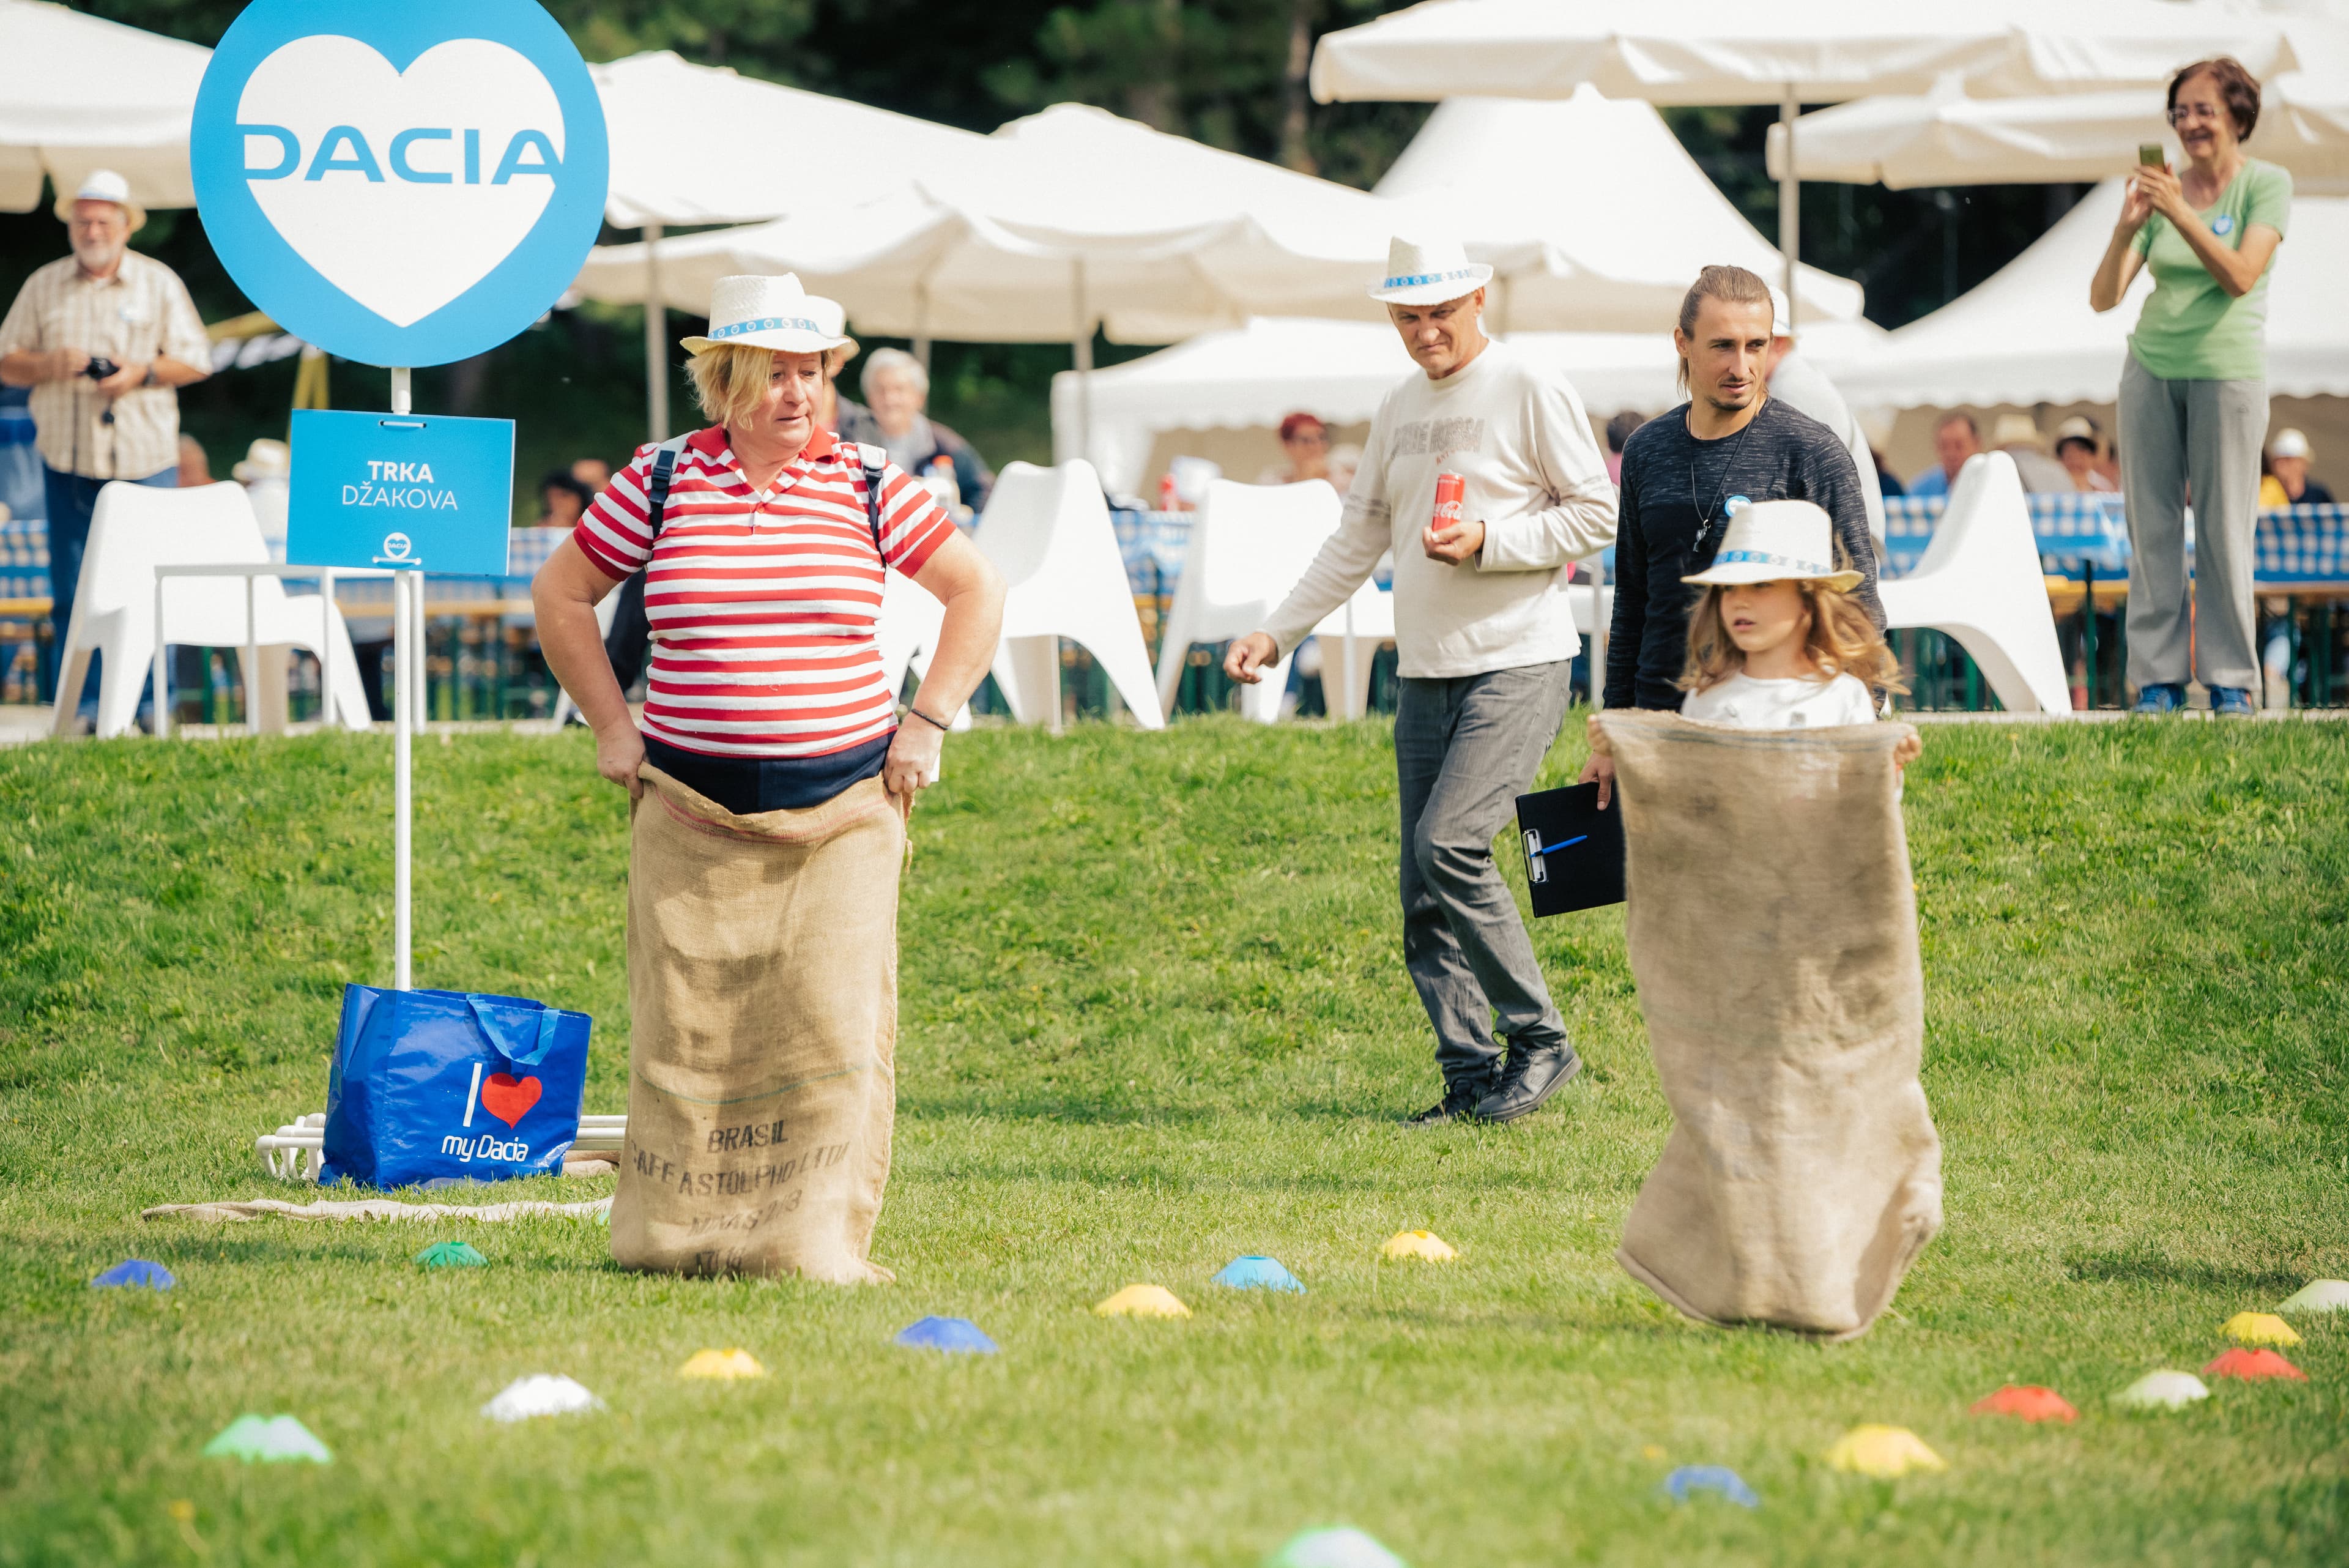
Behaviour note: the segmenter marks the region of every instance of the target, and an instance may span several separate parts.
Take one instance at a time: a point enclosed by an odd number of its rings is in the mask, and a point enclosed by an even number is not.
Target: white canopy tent
[[[2098,316],[2087,304],[2088,284],[2118,216],[2123,182],[2116,179],[2099,186],[2014,261],[1946,306],[1890,333],[1875,349],[1850,353],[1823,349],[1816,355],[1855,408],[2023,405],[2115,400],[2127,341],[2152,283],[2142,271],[2118,307]],[[2270,280],[2268,298],[2268,390],[2282,397],[2349,396],[2349,294],[2339,287],[2339,257],[2349,253],[2349,198],[2299,197]]]
[[[124,175],[135,198],[150,208],[189,207],[195,203],[187,151],[194,99],[212,51],[200,46],[122,26],[37,0],[0,0],[0,61],[5,61],[6,86],[0,89],[0,211],[28,212],[38,204],[45,175],[60,192],[73,192],[92,170],[109,167]]]
[[[1375,188],[1376,195],[1416,202],[1459,231],[1477,260],[1521,259],[1517,271],[1503,268],[1487,300],[1494,330],[1653,331],[1669,327],[1688,285],[1705,264],[1733,263],[1772,276],[1782,259],[1695,163],[1653,107],[1641,101],[1611,99],[1587,84],[1567,98],[1548,99],[1450,99],[1441,104]],[[1858,318],[1864,300],[1859,285],[1806,266],[1798,273],[1805,316],[1847,322]]]
[[[1325,36],[1317,47],[1310,80],[1317,99],[1437,99],[1458,96],[1562,97],[1587,81],[1610,96],[1663,104],[1779,103],[1782,123],[1793,124],[1802,102],[1836,102],[1885,92],[1926,93],[1944,77],[1961,77],[1978,96],[1997,97],[2155,85],[2184,60],[2227,51],[2263,78],[2297,61],[2278,21],[2216,0],[1983,0],[1961,7],[1887,6],[1875,0],[1648,0],[1638,7],[1595,0],[1437,0]],[[1788,173],[1781,178],[1780,242],[1789,296],[1798,296],[1792,272],[1799,247],[1799,183]]]
[[[1247,430],[1274,426],[1288,412],[1306,409],[1335,426],[1369,421],[1383,397],[1404,377],[1418,372],[1391,325],[1276,317],[1250,321],[1242,328],[1208,334],[1151,356],[1092,373],[1092,451],[1106,484],[1130,493],[1144,488],[1146,462],[1160,433],[1176,430]],[[1678,402],[1676,359],[1667,330],[1640,333],[1511,333],[1511,345],[1567,374],[1595,419],[1626,409],[1654,412]],[[1837,362],[1864,359],[1887,336],[1865,320],[1815,324],[1805,331],[1806,353]],[[1080,389],[1075,377],[1063,372],[1052,388],[1056,460],[1072,456]]]

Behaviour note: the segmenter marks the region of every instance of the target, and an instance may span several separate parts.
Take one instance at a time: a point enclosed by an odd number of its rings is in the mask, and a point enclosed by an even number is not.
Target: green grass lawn
[[[2217,1324],[2349,1265],[2349,725],[2182,723],[1934,730],[1907,791],[1927,972],[1926,1082],[1945,1145],[1947,1224],[1875,1331],[1846,1346],[1680,1322],[1612,1262],[1620,1220],[1668,1129],[1614,910],[1544,922],[1536,940],[1589,1070],[1547,1110],[1514,1127],[1403,1134],[1392,1120],[1435,1093],[1426,1026],[1398,961],[1390,732],[1202,721],[1164,733],[985,732],[950,742],[947,782],[926,798],[905,903],[898,1160],[875,1249],[894,1288],[636,1277],[613,1270],[592,1224],[377,1228],[140,1221],[155,1202],[291,1194],[259,1173],[252,1137],[322,1103],[340,986],[389,971],[388,743],[378,738],[39,745],[0,756],[0,1564],[1251,1564],[1300,1526],[1354,1522],[1422,1568],[1517,1563],[2338,1563],[2349,1556],[2349,1324],[2303,1321],[2305,1385],[2219,1385],[2206,1406],[2158,1418],[2113,1413],[2105,1397],[2153,1366],[2198,1367],[2221,1348]],[[419,750],[418,981],[543,997],[597,1017],[588,1109],[625,1108],[624,812],[577,732],[557,740],[471,734]],[[1909,1425],[1950,1461],[1944,1474],[1878,1483],[1828,1471],[1818,1453],[1857,1421]],[[331,1469],[204,1460],[201,1446],[245,1410],[297,1415],[336,1451]],[[475,1415],[512,1377],[542,1370],[576,1376],[608,1410],[511,1428]],[[1762,1494],[1759,1511],[1660,1502],[1657,1483],[1677,1463],[1730,1464]],[[2068,1428],[1968,1417],[1967,1405],[2007,1381],[2052,1384],[2083,1410]],[[974,1318],[1005,1354],[957,1359],[894,1348],[892,1333],[929,1313]],[[1278,1255],[1310,1285],[1302,1298],[1230,1294],[1206,1280],[1239,1252]],[[1138,1280],[1168,1285],[1195,1309],[1188,1322],[1100,1321],[1091,1303]],[[674,1372],[698,1348],[735,1345],[772,1370],[764,1383],[689,1384]],[[1379,1265],[1380,1241],[1424,1225],[1462,1249],[1455,1265]],[[86,1288],[99,1269],[135,1253],[178,1272],[168,1295]],[[487,1270],[419,1272],[414,1252],[460,1235],[489,1254]],[[598,1196],[610,1182],[545,1180],[429,1197]],[[1579,723],[1547,771],[1572,776]]]

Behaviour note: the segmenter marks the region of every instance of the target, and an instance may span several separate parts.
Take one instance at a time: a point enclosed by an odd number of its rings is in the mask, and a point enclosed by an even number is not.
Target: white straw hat
[[[1772,335],[1777,337],[1794,337],[1795,330],[1787,297],[1780,286],[1771,285],[1768,288],[1773,312]]]
[[[1686,584],[1710,586],[1801,579],[1821,581],[1838,592],[1847,592],[1860,582],[1863,574],[1852,569],[1837,570],[1834,565],[1832,522],[1827,513],[1815,503],[1798,499],[1746,503],[1731,515],[1721,547],[1708,571],[1682,577]]]
[[[134,233],[145,224],[147,213],[131,197],[129,184],[124,176],[111,170],[99,169],[90,171],[72,195],[59,194],[52,209],[59,221],[71,223],[75,203],[81,201],[95,201],[111,202],[125,208],[129,228]]]
[[[684,337],[681,346],[696,357],[713,346],[736,345],[797,353],[824,353],[846,342],[843,307],[835,301],[806,294],[795,274],[779,276],[737,275],[719,278],[714,286],[708,335]]]
[[[290,477],[290,449],[285,442],[262,437],[250,442],[245,459],[233,465],[231,476],[241,484],[264,480],[282,480]]]
[[[1398,235],[1392,239],[1389,260],[1383,278],[1369,291],[1371,297],[1381,302],[1414,306],[1436,305],[1462,297],[1486,285],[1495,274],[1491,265],[1470,263],[1457,239],[1415,241]]]
[[[2270,458],[2298,459],[2313,459],[2313,448],[2305,433],[2295,428],[2287,427],[2279,431],[2268,444],[2267,454]]]

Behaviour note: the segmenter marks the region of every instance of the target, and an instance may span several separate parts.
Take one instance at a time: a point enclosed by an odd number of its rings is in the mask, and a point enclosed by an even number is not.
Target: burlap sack
[[[1626,837],[1629,954],[1673,1128],[1628,1219],[1618,1261],[1682,1313],[1713,1323],[1764,1322],[1839,1339],[1862,1334],[1890,1302],[1905,1271],[1940,1224],[1940,1144],[1920,1085],[1921,984],[1913,886],[1890,752],[1909,729],[1896,722],[1807,732],[1737,732],[1654,712],[1608,712],[1600,720],[1613,751]]]
[[[878,1282],[893,1276],[866,1259],[890,1166],[896,1012],[896,907],[905,826],[879,779],[866,780],[818,807],[737,816],[650,766],[644,768],[645,791],[633,810],[628,925],[629,987],[633,1017],[627,1134],[611,1218],[611,1255],[624,1267],[691,1273],[797,1274],[834,1282]]]

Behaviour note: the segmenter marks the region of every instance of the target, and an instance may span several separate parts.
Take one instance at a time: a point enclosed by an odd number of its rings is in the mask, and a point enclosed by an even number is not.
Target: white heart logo
[[[376,48],[346,36],[316,35],[288,43],[264,59],[247,80],[237,111],[245,134],[246,177],[254,200],[285,242],[322,275],[364,307],[404,328],[463,295],[498,266],[531,234],[553,194],[564,149],[564,115],[550,82],[523,55],[504,45],[472,37],[440,43],[398,73]]]

